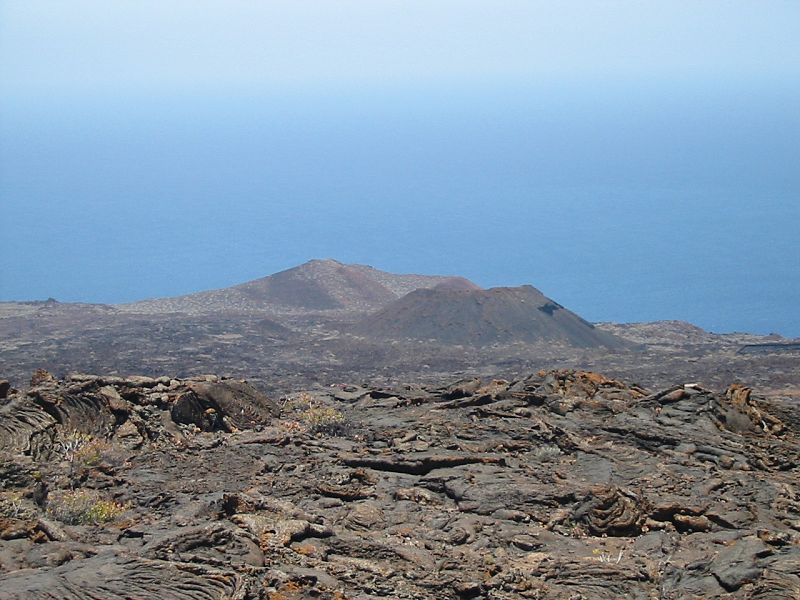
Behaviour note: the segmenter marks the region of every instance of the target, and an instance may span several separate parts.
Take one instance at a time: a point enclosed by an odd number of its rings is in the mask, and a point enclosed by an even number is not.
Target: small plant
[[[69,525],[93,525],[116,521],[129,507],[115,501],[102,498],[95,492],[88,490],[65,490],[55,494],[51,494],[47,508],[47,515]]]
[[[282,421],[279,425],[289,433],[293,433],[295,434],[299,433],[303,433],[308,429],[302,424],[296,420],[290,420],[286,421]]]
[[[90,507],[85,516],[87,522],[95,524],[111,522],[115,521],[124,513],[128,510],[128,506],[122,504],[112,500],[99,500]]]
[[[610,553],[601,551],[598,549],[594,549],[593,552],[594,558],[598,561],[602,563],[613,564],[619,564],[622,560],[624,555],[624,551],[620,550],[616,556]]]
[[[0,494],[0,516],[12,519],[32,519],[36,514],[28,508],[23,501],[23,495],[19,492],[5,492]]]
[[[532,459],[542,462],[546,462],[557,459],[562,453],[559,447],[555,445],[548,444],[539,446],[531,450]]]
[[[57,450],[64,460],[70,463],[75,463],[76,455],[80,452],[93,440],[92,436],[79,432],[75,431],[66,435],[62,441],[57,444]]]
[[[91,467],[98,466],[102,461],[102,454],[109,448],[110,444],[104,440],[92,439],[74,452],[74,460],[82,466]]]
[[[331,407],[325,406],[319,401],[314,399],[310,394],[303,392],[293,398],[285,400],[284,407],[295,413],[296,421],[289,422],[301,425],[305,431],[312,433],[325,433],[333,435],[341,434],[346,428],[345,417],[341,412]],[[292,429],[296,429],[298,425],[294,425]]]
[[[321,432],[326,433],[333,433],[338,431],[344,422],[344,417],[341,412],[330,407],[319,406],[315,406],[309,408],[301,414],[302,421],[308,426],[309,430],[313,433]]]
[[[125,462],[124,454],[107,440],[75,431],[67,435],[58,445],[59,452],[65,461],[69,463],[72,471],[104,465],[111,467],[118,467]]]
[[[286,397],[283,399],[282,408],[284,411],[288,411],[294,413],[300,413],[314,406],[315,402],[312,396],[307,392],[302,392],[295,395]]]

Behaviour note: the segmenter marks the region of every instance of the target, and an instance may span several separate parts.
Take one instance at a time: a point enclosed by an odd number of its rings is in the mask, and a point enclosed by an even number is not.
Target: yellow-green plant
[[[334,408],[323,405],[319,400],[315,400],[309,393],[304,392],[288,400],[283,406],[295,413],[298,422],[302,424],[306,430],[312,433],[329,433],[333,434],[340,433],[345,425],[345,418],[342,413]]]
[[[102,465],[116,467],[125,462],[124,455],[120,449],[113,446],[108,440],[75,431],[66,435],[58,445],[61,454],[66,461],[70,463],[72,469],[92,468]]]
[[[74,452],[74,460],[80,465],[88,467],[94,467],[99,465],[102,461],[102,453],[107,450],[110,444],[104,440],[96,439],[92,439],[83,445]]]
[[[320,406],[313,406],[304,411],[300,416],[302,420],[309,428],[312,432],[325,430],[330,428],[334,428],[344,422],[344,415],[339,411],[330,407]]]
[[[285,398],[283,402],[283,409],[294,413],[298,413],[306,410],[312,407],[315,403],[313,397],[307,392],[301,392],[299,393]]]
[[[112,500],[100,497],[97,492],[90,490],[64,490],[50,494],[46,513],[51,517],[67,524],[76,525],[102,524],[114,521],[128,510],[128,506]]]
[[[105,523],[117,520],[129,507],[112,500],[104,500],[100,499],[91,505],[85,516],[86,520],[91,523]]]

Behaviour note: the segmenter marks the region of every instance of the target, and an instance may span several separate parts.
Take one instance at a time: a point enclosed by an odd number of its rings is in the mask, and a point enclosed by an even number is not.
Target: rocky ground
[[[597,371],[655,389],[671,385],[676,380],[692,381],[714,390],[738,381],[755,387],[763,394],[800,399],[799,350],[750,354],[740,352],[745,345],[788,340],[779,337],[742,334],[712,334],[686,323],[597,324],[597,329],[624,339],[629,349],[583,348],[556,341],[472,345],[441,344],[435,341],[374,339],[342,332],[346,324],[317,315],[278,323],[262,314],[219,313],[199,316],[126,314],[110,306],[46,303],[0,303],[0,374],[22,388],[36,368],[44,368],[61,377],[71,372],[95,372],[119,375],[137,373],[152,376],[168,375],[185,378],[211,372],[231,377],[248,378],[276,397],[317,384],[357,382],[377,387],[410,381],[436,383],[464,376],[518,378],[541,369],[574,368]]]
[[[1,598],[566,598],[797,598],[800,593],[799,415],[795,404],[765,399],[741,384],[717,393],[683,381],[657,392],[585,371],[559,370],[533,374],[511,381],[467,379],[446,386],[406,384],[383,388],[342,385],[295,392],[272,400],[250,384],[203,375],[188,379],[75,375],[60,380],[37,371],[28,390],[17,391],[0,382],[0,592]]]

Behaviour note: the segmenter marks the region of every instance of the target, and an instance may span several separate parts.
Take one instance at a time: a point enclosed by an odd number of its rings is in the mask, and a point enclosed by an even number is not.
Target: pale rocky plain
[[[800,410],[800,342],[775,335],[713,334],[686,323],[591,324],[530,286],[484,290],[462,278],[391,274],[325,259],[228,289],[113,306],[43,302],[0,303],[0,405],[0,598],[104,599],[454,598],[800,598]]]

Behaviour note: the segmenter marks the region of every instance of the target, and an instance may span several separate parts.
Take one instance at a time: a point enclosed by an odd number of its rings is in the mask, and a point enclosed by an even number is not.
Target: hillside
[[[477,345],[514,342],[564,342],[572,346],[621,348],[626,344],[612,334],[598,330],[594,326],[544,295],[532,286],[483,289],[453,289],[442,287],[414,291],[356,324],[352,332],[372,338],[433,340],[447,344]]]
[[[657,388],[680,376],[715,387],[742,380],[781,396],[800,398],[796,355],[775,352],[769,345],[756,354],[739,354],[742,345],[770,343],[783,340],[772,336],[708,333],[687,323],[590,324],[530,287],[481,290],[464,278],[390,274],[362,265],[346,265],[333,261],[314,261],[287,271],[224,290],[116,306],[45,301],[0,303],[0,376],[20,386],[37,367],[62,375],[72,372],[136,373],[190,376],[213,372],[260,379],[270,390],[282,393],[297,386],[348,380],[383,381],[399,377],[429,381],[461,372],[512,377],[523,371],[572,366],[603,371]],[[623,351],[615,351],[622,338]]]
[[[344,264],[334,260],[311,260],[299,266],[269,276],[231,287],[170,298],[148,300],[117,306],[122,311],[148,314],[178,312],[192,314],[227,312],[263,312],[277,314],[288,314],[330,312],[370,312],[383,307],[414,290],[442,285],[465,289],[480,289],[476,285],[460,277],[433,276],[388,273],[365,265]]]

